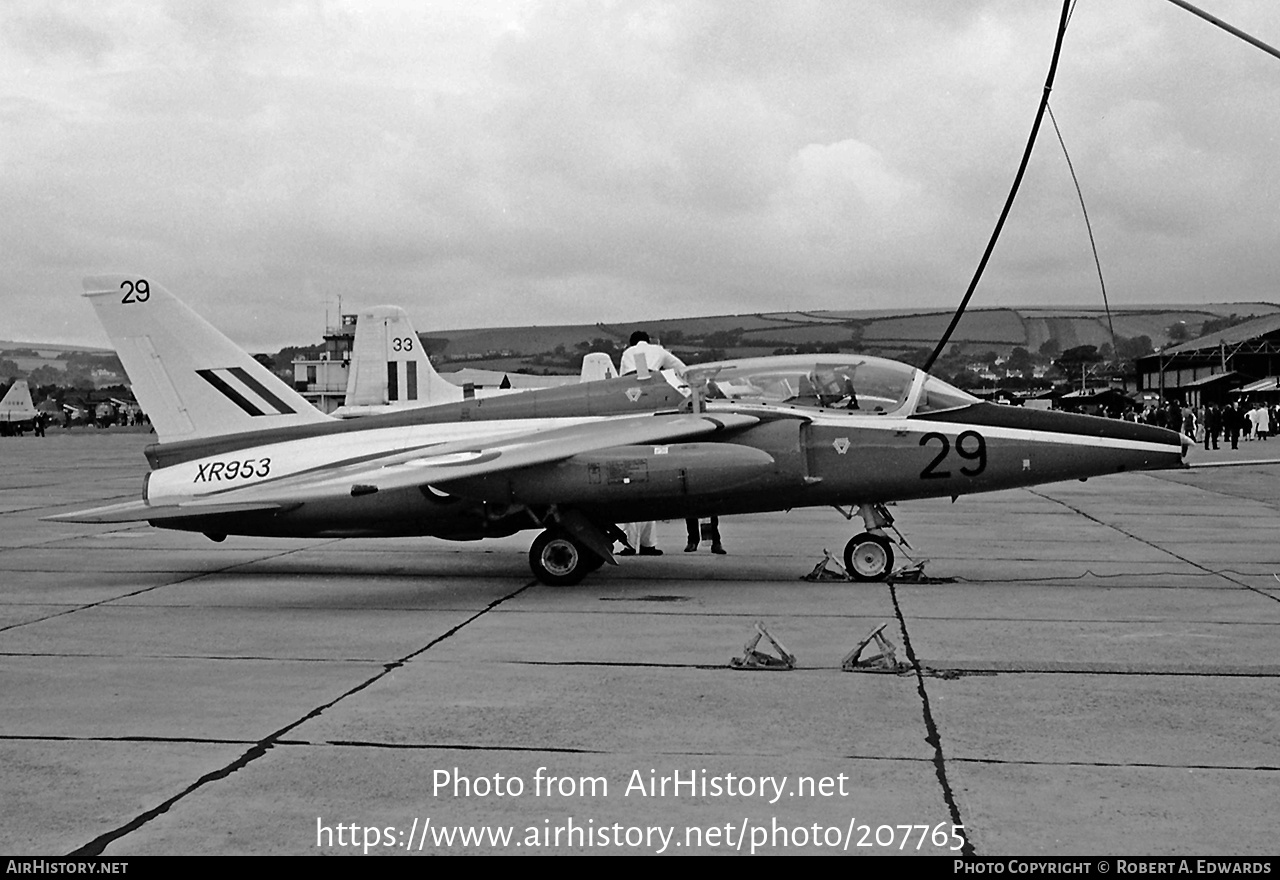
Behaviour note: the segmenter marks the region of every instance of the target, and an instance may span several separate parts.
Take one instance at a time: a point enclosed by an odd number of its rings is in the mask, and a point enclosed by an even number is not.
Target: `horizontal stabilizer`
[[[81,523],[113,523],[146,522],[175,519],[284,509],[285,505],[274,502],[255,502],[227,503],[193,502],[182,504],[151,505],[144,501],[138,500],[73,512],[42,517],[46,521]]]

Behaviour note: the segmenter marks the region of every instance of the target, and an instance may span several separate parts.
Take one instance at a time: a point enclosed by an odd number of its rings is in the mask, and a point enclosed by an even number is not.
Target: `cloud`
[[[1010,184],[1039,96],[1057,21],[1056,8],[998,0],[956,3],[722,2],[245,2],[7,4],[0,12],[0,31],[11,51],[0,58],[0,198],[22,220],[0,229],[6,300],[20,305],[11,335],[43,334],[51,326],[101,341],[92,318],[74,298],[80,275],[111,268],[145,270],[200,308],[214,323],[261,346],[315,336],[325,301],[396,302],[450,326],[603,320],[775,309],[953,305],[972,273]],[[1133,302],[1273,297],[1277,139],[1280,133],[1273,60],[1173,6],[1118,0],[1074,13],[1053,100],[1109,268]],[[1093,270],[1075,192],[1048,125],[975,304],[1092,300]],[[1280,40],[1280,10],[1224,0],[1216,13],[1273,41]]]

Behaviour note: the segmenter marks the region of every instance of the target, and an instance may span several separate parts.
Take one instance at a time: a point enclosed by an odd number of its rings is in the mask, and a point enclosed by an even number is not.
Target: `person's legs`
[[[726,554],[721,542],[721,538],[718,526],[718,517],[710,517],[711,537],[712,541],[711,552],[714,554],[722,555]]]

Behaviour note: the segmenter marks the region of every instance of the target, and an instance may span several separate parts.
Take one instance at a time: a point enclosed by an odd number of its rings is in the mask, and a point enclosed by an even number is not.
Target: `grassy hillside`
[[[434,363],[445,370],[469,366],[510,371],[577,373],[583,352],[595,350],[610,352],[616,360],[633,330],[642,327],[690,363],[714,359],[768,355],[783,351],[852,351],[921,360],[920,351],[931,351],[952,317],[952,312],[934,309],[791,311],[643,321],[625,324],[587,324],[463,329],[422,334]],[[990,352],[1007,357],[1016,346],[1035,353],[1048,341],[1062,351],[1081,345],[1104,346],[1112,341],[1103,309],[1064,307],[970,309],[952,338],[951,358],[983,357]],[[1276,303],[1224,303],[1199,306],[1167,305],[1114,309],[1112,315],[1116,335],[1131,338],[1147,336],[1157,348],[1169,342],[1171,329],[1193,339],[1207,320],[1228,316],[1264,315],[1280,312]],[[0,372],[14,376],[30,373],[47,360],[85,356],[83,348],[47,343],[0,343]],[[287,373],[294,351],[287,348],[276,366]],[[46,365],[60,376],[66,364]],[[93,355],[111,355],[99,349]]]
[[[783,349],[858,351],[893,356],[934,347],[952,317],[950,310],[904,310],[899,312],[842,310],[819,312],[796,311],[643,321],[625,325],[595,324],[473,329],[426,334],[434,361],[444,367],[468,365],[492,368],[573,372],[582,352],[589,350],[621,351],[633,329],[644,328],[687,360],[767,355]],[[1103,346],[1112,340],[1103,309],[1077,308],[1012,308],[970,309],[952,337],[953,350],[974,353],[993,351],[1005,357],[1018,346],[1034,352],[1050,340],[1062,351],[1080,345]],[[1168,342],[1170,329],[1181,322],[1193,338],[1206,320],[1232,315],[1263,315],[1280,311],[1275,303],[1227,303],[1192,307],[1175,305],[1112,310],[1112,322],[1118,337],[1148,336],[1156,347]]]

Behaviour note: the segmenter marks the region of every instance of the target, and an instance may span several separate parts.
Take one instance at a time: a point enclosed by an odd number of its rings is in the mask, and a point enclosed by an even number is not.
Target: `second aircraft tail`
[[[358,414],[363,407],[376,411],[458,402],[463,399],[463,390],[444,379],[433,368],[405,311],[397,306],[379,306],[361,310],[357,315],[345,404],[338,414]]]

